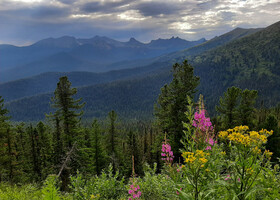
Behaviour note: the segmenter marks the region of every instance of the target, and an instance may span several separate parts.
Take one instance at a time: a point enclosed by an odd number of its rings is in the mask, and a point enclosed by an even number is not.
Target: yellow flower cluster
[[[248,126],[238,126],[232,129],[228,129],[227,131],[220,131],[219,133],[219,137],[222,139],[228,139],[233,142],[239,144],[241,144],[245,146],[258,146],[262,144],[267,142],[267,137],[273,134],[273,131],[267,131],[266,129],[262,129],[262,130],[258,132],[254,131],[249,131],[248,132],[249,128]]]
[[[249,168],[245,171],[247,171],[247,174],[252,175],[254,172],[255,171],[251,168]]]
[[[248,135],[244,135],[239,132],[234,132],[228,135],[228,139],[233,142],[240,143],[246,146],[249,146],[251,142],[251,139]]]
[[[255,131],[250,131],[252,132],[249,132],[251,138],[257,141],[258,140],[262,141],[262,143],[266,143],[267,141],[267,136],[262,134],[259,134],[259,133]]]
[[[265,130],[267,129],[263,129],[259,131],[260,134],[265,135],[272,135],[273,134],[273,130],[269,131]]]
[[[264,154],[265,158],[266,156],[269,160],[270,158],[271,157],[273,153],[268,150],[265,150]]]
[[[94,195],[95,194],[91,195],[90,199],[98,199],[100,196],[100,194]]]
[[[244,126],[240,125],[242,126],[238,126],[234,128],[233,127],[233,131],[237,132],[238,131],[245,131],[249,130],[249,127],[248,126]],[[231,129],[230,128],[230,130],[231,130]]]
[[[228,132],[226,131],[220,131],[219,133],[219,137],[222,139],[226,139],[228,135]],[[231,128],[231,130],[232,130],[232,129]]]
[[[195,153],[191,152],[184,152],[183,151],[182,156],[185,160],[185,163],[190,164],[196,163],[197,164],[201,167],[203,168],[205,163],[207,163],[208,160],[204,157],[210,155],[210,153],[206,153],[201,150],[196,150],[196,152]]]
[[[190,152],[184,152],[182,155],[185,160],[185,163],[192,163],[196,160],[196,156],[195,158],[194,153]]]
[[[256,146],[257,147],[253,148],[253,153],[257,154],[261,154],[261,149],[260,149]]]
[[[206,158],[199,158],[199,161],[204,164],[205,163],[208,161]]]

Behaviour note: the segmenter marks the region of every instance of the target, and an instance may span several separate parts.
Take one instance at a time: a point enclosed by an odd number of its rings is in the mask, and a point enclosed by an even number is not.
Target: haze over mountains
[[[49,103],[59,77],[67,74],[74,87],[78,87],[78,97],[82,97],[86,103],[85,112],[85,117],[104,117],[112,108],[123,117],[138,118],[152,117],[153,106],[162,86],[170,81],[172,77],[170,71],[172,64],[179,62],[187,58],[195,68],[196,75],[200,76],[199,92],[205,95],[207,107],[213,111],[218,99],[228,87],[234,85],[244,88],[259,90],[259,101],[264,100],[269,105],[277,103],[280,99],[280,46],[280,21],[264,29],[243,29],[239,28],[208,41],[200,41],[190,42],[174,38],[167,40],[157,40],[148,44],[143,44],[133,39],[125,43],[105,38],[108,45],[103,45],[102,40],[90,39],[86,41],[68,37],[62,39],[68,42],[56,42],[56,39],[47,39],[25,48],[32,49],[41,45],[53,50],[54,55],[47,58],[57,56],[70,61],[68,65],[56,65],[57,61],[46,63],[49,59],[43,59],[37,62],[45,61],[45,65],[38,64],[37,66],[45,66],[48,70],[58,66],[62,66],[61,71],[67,68],[66,72],[45,73],[32,77],[0,84],[0,93],[7,102],[7,106],[14,120],[37,120],[44,119],[44,114],[51,111]],[[102,66],[102,57],[90,58],[91,41],[95,44],[95,49],[102,45],[101,51],[113,56],[112,60]],[[103,73],[83,72],[68,72],[76,70],[75,65],[81,66],[81,69],[88,67],[87,62],[92,64],[94,59],[100,61],[99,66],[105,69]],[[120,52],[123,57],[122,61],[112,54],[118,48],[123,50],[132,51],[127,57]],[[0,53],[4,49],[15,49],[15,47],[0,45]],[[144,54],[144,48],[146,52],[152,51],[149,55]],[[35,66],[29,70],[36,72]],[[63,49],[63,54],[56,49]],[[1,76],[8,71],[1,71]],[[83,64],[79,64],[78,60],[82,60]],[[114,68],[119,70],[107,71]],[[75,59],[76,63],[69,58]],[[50,46],[46,47],[45,42]],[[29,68],[23,65],[22,68]],[[174,42],[172,46],[170,41]],[[186,48],[182,47],[188,44]]]
[[[127,61],[151,58],[168,53],[192,47],[207,41],[203,38],[197,41],[188,41],[178,38],[163,39],[153,40],[149,43],[145,44],[140,42],[133,38],[132,38],[127,42],[121,42],[105,37],[96,36],[89,39],[78,39],[69,36],[65,36],[60,38],[50,38],[39,41],[29,46],[19,47],[8,45],[0,45],[0,53],[1,55],[0,66],[1,77],[0,82],[5,82],[35,75],[45,72],[59,72],[82,71],[103,72],[111,70],[117,70],[123,68],[130,68],[136,66],[128,64],[123,65],[124,61]],[[121,66],[115,62],[122,62]]]

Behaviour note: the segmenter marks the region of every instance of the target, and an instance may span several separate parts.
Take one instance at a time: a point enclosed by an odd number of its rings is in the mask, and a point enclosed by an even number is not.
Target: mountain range
[[[188,48],[167,54],[153,57],[127,61],[116,62],[116,66],[121,66],[124,68],[129,63],[131,69],[124,69],[100,73],[84,72],[65,72],[61,73],[55,72],[50,73],[45,73],[32,77],[0,84],[0,93],[7,102],[7,106],[14,120],[39,120],[44,119],[44,114],[50,112],[50,98],[53,94],[59,76],[63,75],[67,75],[75,87],[78,87],[78,93],[77,97],[82,97],[86,103],[85,110],[85,118],[100,117],[104,117],[110,110],[114,109],[124,118],[152,118],[153,106],[163,85],[171,81],[172,77],[170,70],[172,65],[176,62],[180,62],[187,58],[194,67],[196,75],[200,76],[199,92],[205,96],[207,108],[213,113],[219,98],[227,88],[234,85],[242,88],[255,89],[259,90],[259,97],[258,102],[264,101],[267,106],[274,105],[280,101],[279,83],[280,69],[280,22],[278,22],[264,29],[244,29],[238,28],[231,31],[220,36]]]
[[[2,59],[0,59],[0,71],[1,73],[0,82],[5,82],[36,75],[46,72],[63,72],[80,71],[103,72],[113,70],[117,70],[125,68],[136,67],[127,62],[133,60],[141,60],[156,57],[168,53],[195,46],[206,41],[204,38],[196,41],[189,41],[173,37],[169,39],[163,39],[153,40],[149,43],[145,44],[140,42],[133,38],[132,38],[127,42],[122,42],[105,37],[96,36],[89,39],[76,39],[75,37],[65,36],[60,38],[50,38],[39,41],[29,46],[19,47],[8,45],[0,45],[0,52]],[[118,65],[120,61],[122,64]]]

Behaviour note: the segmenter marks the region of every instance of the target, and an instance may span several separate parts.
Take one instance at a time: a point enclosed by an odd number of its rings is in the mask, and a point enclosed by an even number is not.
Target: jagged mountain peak
[[[56,38],[52,38],[52,37],[45,39],[39,41],[33,44],[33,46],[41,47],[45,47],[62,48],[72,48],[78,46],[78,43],[75,37],[69,36],[61,36],[63,37]]]
[[[136,46],[140,46],[144,45],[144,44],[137,40],[133,37],[131,37],[128,42],[125,42],[126,45],[130,45],[131,47],[131,45]]]

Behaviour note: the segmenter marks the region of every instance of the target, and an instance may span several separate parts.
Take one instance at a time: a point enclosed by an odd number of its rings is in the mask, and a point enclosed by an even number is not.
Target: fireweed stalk
[[[162,144],[162,152],[161,154],[162,158],[160,158],[164,161],[165,161],[166,164],[171,165],[173,161],[174,157],[173,152],[171,149],[171,147],[166,138],[166,134],[165,136],[165,139]]]
[[[189,97],[188,98],[188,103],[189,105],[185,114],[187,119],[190,123],[184,123],[183,121],[184,131],[184,137],[182,141],[180,141],[184,144],[185,150],[188,150],[192,152],[198,149],[211,150],[213,146],[217,143],[214,136],[214,128],[211,123],[210,118],[206,117],[206,111],[204,108],[203,97],[204,96],[200,95],[198,110],[195,112],[193,108],[193,103]]]
[[[137,200],[140,199],[141,193],[139,185],[135,185],[133,182],[130,186],[129,192],[128,190],[129,195],[131,195],[129,198],[129,200],[133,200],[133,199]]]
[[[135,172],[134,161],[134,156],[132,156],[132,178],[130,179],[131,183],[129,187],[129,188],[128,192],[130,196],[128,200],[136,200],[140,199],[140,197],[142,193],[141,193],[139,185],[136,184],[135,176],[136,176]]]
[[[210,151],[216,142],[213,136],[213,127],[210,118],[205,117],[205,110],[203,104],[202,96],[201,95],[199,105],[199,110],[196,112],[192,109],[193,105],[189,97],[188,100],[188,111],[185,113],[187,118],[190,123],[185,123],[183,124],[186,130],[184,131],[185,135],[185,140],[181,142],[185,145],[185,151],[183,151],[182,156],[184,159],[184,166],[182,170],[184,173],[185,177],[190,185],[192,197],[183,192],[178,191],[182,197],[187,199],[192,198],[198,200],[202,191],[204,190],[208,182],[210,171],[208,167],[209,163],[210,155],[209,149]]]
[[[198,111],[194,113],[194,117],[192,125],[196,128],[193,140],[197,143],[199,149],[200,148],[205,148],[205,150],[211,150],[214,144],[218,142],[214,140],[214,129],[211,122],[209,117],[206,117],[206,111],[204,108],[203,98],[201,94],[199,102],[199,107]]]

